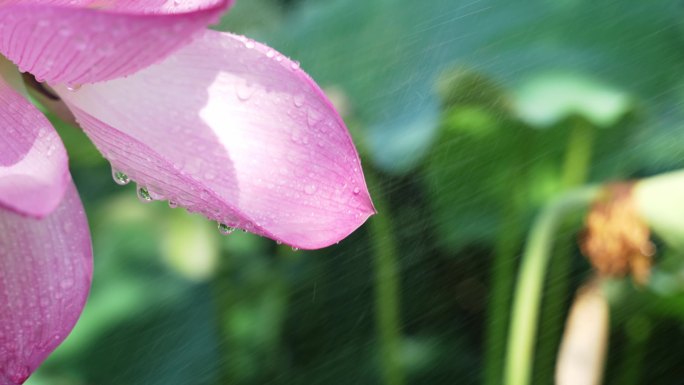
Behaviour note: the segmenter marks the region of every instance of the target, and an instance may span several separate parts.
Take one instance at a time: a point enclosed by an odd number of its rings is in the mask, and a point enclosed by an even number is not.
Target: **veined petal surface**
[[[159,61],[183,45],[190,42],[193,36],[217,19],[222,12],[231,4],[233,0],[0,0],[0,53],[14,62],[23,71],[30,72],[40,80],[74,85],[107,80],[128,75]]]
[[[0,385],[21,384],[65,338],[69,334],[81,313],[90,287],[92,272],[92,252],[87,221],[75,187],[70,184],[58,208],[44,219],[27,218],[0,208]]]
[[[48,214],[58,206],[70,179],[67,155],[64,147],[58,135],[47,119],[0,76],[0,207],[33,217],[42,217]]]
[[[319,248],[341,240],[362,224],[374,211],[365,183],[358,155],[344,123],[318,86],[293,62],[270,48],[243,37],[207,30],[201,37],[163,62],[125,79],[89,85],[70,92],[65,86],[55,88],[74,113],[84,130],[114,166],[148,189],[153,197],[169,200],[227,225],[242,228],[302,248]]]

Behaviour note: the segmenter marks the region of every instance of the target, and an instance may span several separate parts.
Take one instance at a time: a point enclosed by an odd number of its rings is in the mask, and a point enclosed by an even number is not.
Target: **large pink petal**
[[[59,86],[55,88],[75,114],[84,130],[113,165],[150,190],[153,196],[170,200],[213,219],[303,248],[323,247],[342,239],[363,223],[374,211],[364,180],[358,156],[344,123],[316,84],[293,62],[267,47],[242,37],[207,30],[202,37],[161,63],[128,78],[83,87],[75,92]]]
[[[0,76],[0,207],[34,217],[41,217],[48,214],[57,207],[69,182],[68,162],[66,152],[58,135],[44,116],[20,94],[10,87],[4,79]]]
[[[87,221],[75,187],[71,183],[60,206],[44,219],[27,218],[8,211],[0,210],[0,385],[21,384],[37,367],[68,335],[76,322],[83,308],[90,286],[92,271],[92,252]]]
[[[216,20],[222,11],[230,5],[232,0],[6,0],[0,2],[0,52],[19,66],[21,70],[34,74],[37,79],[57,83],[78,84],[112,79],[131,74],[160,60],[191,40],[194,35]]]

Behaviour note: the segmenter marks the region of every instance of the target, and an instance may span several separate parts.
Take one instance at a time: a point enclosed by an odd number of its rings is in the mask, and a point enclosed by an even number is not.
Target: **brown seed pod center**
[[[633,182],[607,185],[601,196],[592,206],[585,220],[585,230],[580,239],[580,247],[582,252],[601,276],[614,277],[622,277],[631,273],[634,281],[640,285],[646,284],[650,274],[650,268],[655,248],[650,239],[650,232],[648,227],[638,214],[635,204],[632,198]]]

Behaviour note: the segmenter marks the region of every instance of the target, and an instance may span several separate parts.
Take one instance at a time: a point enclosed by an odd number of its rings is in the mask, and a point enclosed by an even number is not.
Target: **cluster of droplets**
[[[112,177],[115,183],[121,186],[124,186],[129,184],[131,180],[129,176],[125,173],[116,169],[112,169]],[[136,190],[138,198],[141,202],[148,203],[154,200],[150,192],[147,188],[142,186],[138,186]],[[170,207],[171,205],[176,203],[169,202]]]
[[[219,221],[218,226],[218,228],[219,232],[223,235],[229,235],[233,233],[236,229],[224,223],[220,223]]]
[[[117,185],[123,186],[128,185],[131,181],[130,177],[123,172],[112,168],[112,178]],[[144,203],[148,203],[155,200],[147,187],[137,186],[136,193],[139,200]],[[237,228],[221,222],[218,222],[217,227],[220,234],[226,236],[235,232]],[[169,199],[168,204],[170,208],[176,208],[180,205],[176,202]],[[299,249],[295,247],[291,247],[293,251],[298,251]],[[278,246],[282,244],[282,241],[277,241]]]

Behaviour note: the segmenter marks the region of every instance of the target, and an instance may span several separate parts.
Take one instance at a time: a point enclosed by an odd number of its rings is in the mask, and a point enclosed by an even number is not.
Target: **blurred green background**
[[[374,384],[501,384],[512,293],[521,251],[534,216],[548,200],[575,186],[648,176],[684,167],[684,3],[679,1],[607,0],[424,0],[240,0],[215,28],[247,34],[300,61],[339,107],[358,145],[378,214],[345,241],[321,251],[297,251],[249,234],[220,235],[214,223],[158,202],[143,206],[136,198],[133,186],[120,187],[113,183],[108,165],[80,131],[55,121],[70,152],[72,172],[87,210],[93,234],[96,267],[91,297],[76,330],[27,383],[31,385]],[[658,250],[650,284],[637,289],[628,278],[614,282],[611,294],[611,329],[605,384],[683,384],[684,368],[684,259],[679,251],[656,239]],[[575,246],[579,220],[562,227],[544,291],[532,384],[551,384],[562,327],[576,289],[593,272]]]

